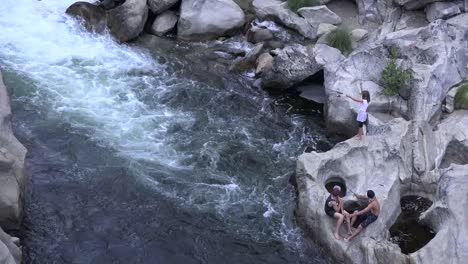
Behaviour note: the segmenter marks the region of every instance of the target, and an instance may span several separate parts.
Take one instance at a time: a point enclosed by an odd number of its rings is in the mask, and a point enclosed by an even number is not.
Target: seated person
[[[351,221],[351,225],[353,225],[359,215],[362,222],[358,227],[358,228],[353,231],[351,235],[346,238],[345,237],[345,241],[349,241],[370,224],[374,222],[378,218],[380,211],[380,205],[376,197],[374,192],[371,190],[368,190],[366,196],[364,195],[353,194],[359,199],[367,199],[369,203],[367,207],[360,211],[355,211],[350,215]]]
[[[340,240],[341,238],[339,235],[339,230],[344,220],[346,220],[347,225],[348,229],[348,234],[350,235],[352,234],[349,213],[343,210],[343,203],[339,195],[341,189],[339,185],[335,185],[332,190],[331,194],[326,200],[324,209],[326,214],[333,218],[337,219],[336,227],[335,230],[334,235],[337,240]]]

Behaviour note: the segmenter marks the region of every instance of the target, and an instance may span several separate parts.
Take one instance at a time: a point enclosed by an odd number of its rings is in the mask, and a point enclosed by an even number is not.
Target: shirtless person
[[[352,234],[351,230],[350,217],[349,213],[343,209],[343,202],[339,196],[341,190],[340,186],[335,185],[332,190],[330,196],[326,200],[324,209],[326,214],[333,218],[337,219],[336,227],[335,230],[334,235],[337,240],[340,240],[341,238],[339,235],[339,230],[344,220],[346,220],[348,231],[349,236]]]
[[[367,190],[367,196],[363,195],[353,194],[359,199],[368,199],[369,203],[367,207],[360,211],[355,211],[350,215],[351,221],[351,225],[353,225],[357,218],[357,216],[361,216],[363,220],[361,224],[353,232],[349,237],[345,238],[345,241],[350,241],[354,237],[361,231],[378,218],[380,211],[380,205],[376,197],[374,192],[371,190]]]

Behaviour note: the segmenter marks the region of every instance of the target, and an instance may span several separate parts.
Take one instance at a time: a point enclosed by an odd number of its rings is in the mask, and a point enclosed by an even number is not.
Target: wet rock
[[[340,24],[342,21],[340,17],[336,14],[327,8],[326,6],[322,5],[323,6],[305,7],[301,8],[298,10],[298,14],[304,18],[306,19],[306,21],[313,25],[319,25],[320,23],[335,24]]]
[[[445,19],[456,15],[460,13],[461,12],[457,4],[452,2],[436,2],[426,6],[425,10],[428,22],[429,21],[430,22],[434,21],[438,19]]]
[[[235,59],[230,69],[230,70],[235,71],[242,71],[250,69],[255,67],[255,64],[257,59],[264,50],[265,49],[264,44],[260,43],[256,45],[243,57]]]
[[[17,140],[13,134],[10,121],[11,117],[11,112],[8,94],[0,72],[0,120],[3,120],[0,123],[0,183],[0,226],[7,230],[19,230],[22,216],[22,191],[24,187],[24,162],[26,150],[22,144]]]
[[[304,18],[300,17],[295,13],[290,10],[287,6],[287,2],[282,2],[279,0],[255,0],[251,3],[257,16],[261,19],[267,20],[271,20],[288,28],[296,31],[306,38],[311,39],[316,39],[316,28],[312,27]]]
[[[256,65],[256,76],[258,76],[262,75],[265,70],[269,70],[273,66],[273,62],[274,58],[269,54],[271,53],[263,53],[257,58]]]
[[[137,37],[143,30],[148,14],[148,9],[146,5],[146,0],[126,0],[125,3],[120,6],[109,11],[108,16],[107,25],[109,28],[111,33],[117,40],[121,42],[125,42],[133,39]]]
[[[156,17],[156,18],[152,25],[151,29],[151,33],[152,33],[158,36],[162,36],[176,28],[176,26],[178,18],[175,12],[171,11],[167,11]]]
[[[106,17],[107,15],[105,10],[99,6],[86,2],[76,2],[66,9],[66,13],[76,18],[80,19],[87,30],[93,32],[102,33],[106,28]]]
[[[127,0],[99,0],[99,6],[105,9],[105,10],[109,10],[114,8],[124,3]]]
[[[337,27],[331,24],[323,23],[322,23],[318,25],[317,35],[319,38],[324,35],[332,31],[337,28]]]
[[[269,30],[265,28],[261,28],[256,26],[253,26],[248,30],[246,35],[247,41],[248,41],[255,44],[261,42],[268,41],[273,39],[273,35]]]
[[[178,38],[188,40],[199,40],[214,39],[218,37],[230,35],[243,27],[245,20],[245,16],[243,11],[236,3],[231,0],[182,0],[180,15],[178,25]]]
[[[179,0],[147,0],[147,3],[151,11],[155,14],[160,14],[167,10],[179,2]]]

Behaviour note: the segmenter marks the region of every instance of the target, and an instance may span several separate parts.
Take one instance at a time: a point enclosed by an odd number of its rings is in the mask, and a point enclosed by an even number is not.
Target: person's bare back
[[[371,213],[375,215],[375,216],[379,216],[380,212],[380,205],[377,199],[378,198],[374,198],[372,202],[368,205],[372,208],[370,208]]]

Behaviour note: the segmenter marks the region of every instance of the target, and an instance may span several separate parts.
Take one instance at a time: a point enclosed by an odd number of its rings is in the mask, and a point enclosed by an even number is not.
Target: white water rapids
[[[137,212],[150,219],[152,211],[145,211],[154,204],[146,204],[147,188],[164,196],[173,212],[167,209],[158,221],[176,223],[185,232],[201,241],[224,236],[219,230],[225,231],[229,246],[239,243],[248,245],[244,253],[252,258],[260,254],[267,260],[279,255],[288,255],[278,262],[289,261],[298,263],[321,262],[321,257],[311,260],[304,245],[303,234],[295,224],[293,213],[295,193],[288,180],[294,169],[295,156],[304,146],[304,141],[313,142],[324,139],[317,125],[308,130],[315,122],[300,114],[289,114],[262,91],[258,92],[237,83],[226,85],[220,81],[216,88],[196,80],[159,61],[151,51],[133,44],[118,44],[107,34],[97,35],[86,32],[83,27],[63,12],[76,0],[0,0],[0,66],[12,94],[13,105],[23,113],[33,112],[47,129],[26,122],[20,126],[45,142],[50,132],[56,130],[71,139],[75,134],[84,137],[83,146],[90,145],[126,161],[132,177],[139,179],[144,188],[136,187],[140,196],[124,201],[125,205],[136,204],[127,211],[101,216],[121,231],[129,226],[144,227],[154,224],[132,218],[135,208],[147,208]],[[83,239],[72,237],[77,231],[65,224],[91,220],[89,214],[104,203],[104,208],[126,207],[103,195],[84,207],[82,201],[67,200],[69,196],[90,194],[74,194],[67,189],[65,174],[71,174],[73,183],[81,173],[52,168],[62,173],[57,182],[48,177],[48,171],[36,182],[47,182],[46,189],[65,188],[64,205],[52,203],[46,193],[36,194],[33,201],[26,201],[26,207],[34,214],[34,209],[45,205],[47,210],[38,210],[42,217],[57,217],[63,206],[71,209],[56,224],[66,223],[60,228],[55,228],[44,235],[42,229],[31,226],[31,239],[38,244],[63,236],[63,242],[81,243]],[[86,156],[99,162],[99,153],[83,153],[72,147],[64,152],[54,153],[54,145],[46,146],[57,160],[68,160],[57,155]],[[192,260],[201,258],[196,254],[211,254],[217,257],[233,253],[228,249],[199,248],[196,242]],[[188,224],[193,217],[216,219],[215,223],[200,232]],[[132,232],[136,250],[145,247],[139,244],[144,232]],[[44,261],[51,256],[30,253],[29,260]],[[57,256],[67,260],[74,259],[75,253],[66,252]],[[102,176],[108,186],[108,179],[113,176],[95,173],[92,183]],[[79,167],[81,163],[65,161],[64,169]],[[123,186],[132,189],[134,183],[126,182],[117,187],[108,187],[111,192]],[[64,244],[60,241],[50,247],[51,253]],[[43,187],[34,185],[35,175],[30,175],[32,189]],[[181,210],[190,215],[186,220],[184,215],[173,218]],[[61,138],[58,146],[72,144]],[[86,191],[100,185],[85,187],[82,192]],[[96,246],[95,252],[106,251]],[[132,252],[138,257],[144,253]],[[86,169],[94,172],[101,168]],[[215,263],[214,258],[204,261]],[[56,209],[55,214],[45,214]],[[121,222],[131,222],[121,227]],[[48,219],[36,219],[41,223]],[[31,148],[32,153],[40,152]]]

